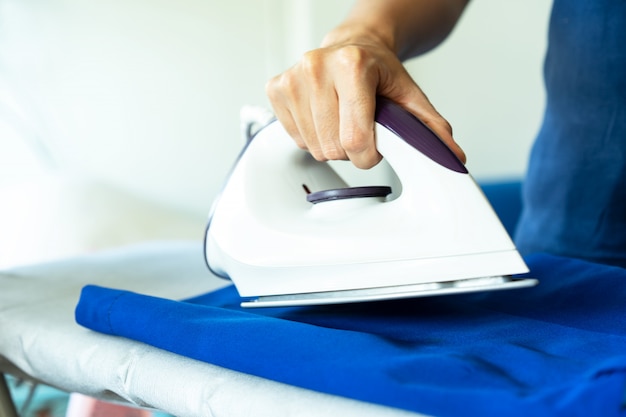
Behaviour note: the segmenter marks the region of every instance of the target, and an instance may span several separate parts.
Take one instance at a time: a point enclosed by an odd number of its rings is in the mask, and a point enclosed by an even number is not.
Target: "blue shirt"
[[[550,21],[549,42],[544,68],[547,103],[543,123],[533,147],[524,186],[524,208],[516,234],[516,243],[521,253],[546,252],[626,267],[626,0],[555,0]]]

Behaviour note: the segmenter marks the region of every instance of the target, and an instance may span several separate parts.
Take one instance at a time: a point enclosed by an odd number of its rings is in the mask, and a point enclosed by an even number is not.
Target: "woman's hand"
[[[320,48],[306,53],[296,65],[267,82],[266,90],[276,116],[301,149],[307,150],[319,161],[349,159],[357,167],[366,169],[375,166],[382,157],[376,150],[374,127],[376,95],[384,96],[399,104],[416,116],[446,143],[461,161],[465,163],[465,154],[453,139],[451,126],[435,109],[420,88],[410,76],[391,47],[375,36],[347,37],[340,41],[329,40]]]

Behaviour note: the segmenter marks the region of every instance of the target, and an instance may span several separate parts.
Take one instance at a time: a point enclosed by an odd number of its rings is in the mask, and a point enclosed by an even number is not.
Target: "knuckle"
[[[371,143],[369,139],[365,136],[354,131],[350,131],[343,134],[341,140],[342,146],[345,151],[349,153],[353,153],[357,154],[362,153],[368,149]]]
[[[353,162],[356,167],[362,169],[369,169],[375,166],[381,161],[382,157],[377,153],[373,153],[372,155],[368,155],[366,158],[358,159],[354,160]]]
[[[280,89],[285,93],[291,96],[299,89],[297,77],[293,76],[292,73],[286,73],[281,77],[280,84]]]
[[[322,78],[324,70],[325,64],[326,59],[323,53],[319,50],[313,50],[305,53],[302,58],[300,62],[300,66],[305,76],[308,80],[313,82]]]
[[[342,146],[352,162],[357,168],[364,169],[368,169],[373,167],[379,163],[382,157],[378,152],[375,145],[373,134],[369,135],[363,132],[357,131],[356,130],[350,132],[342,137]]]
[[[298,82],[297,78],[290,72],[285,72],[274,78],[269,81],[266,88],[267,93],[270,98],[274,97],[283,96],[289,97],[293,96],[298,89]]]
[[[445,119],[444,120],[443,118],[441,123],[443,128],[449,132],[451,134],[453,133],[453,129],[451,124]]]
[[[270,100],[274,101],[278,99],[279,91],[279,77],[281,76],[275,76],[266,82],[265,86],[265,90],[266,94]]]
[[[429,117],[426,116],[422,118],[423,122],[431,129],[437,131],[446,131],[452,135],[452,127],[450,123],[438,113],[434,112],[436,113]]]
[[[371,58],[369,52],[359,46],[353,45],[349,45],[342,48],[337,51],[337,62],[342,68],[351,72],[362,72],[370,66]]]
[[[323,151],[324,157],[329,160],[341,160],[346,158],[345,152],[341,149],[335,146],[328,146],[323,149]]]

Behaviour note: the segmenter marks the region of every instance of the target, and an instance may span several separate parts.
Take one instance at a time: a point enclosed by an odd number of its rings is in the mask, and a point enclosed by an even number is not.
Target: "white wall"
[[[30,137],[41,137],[61,168],[100,178],[147,197],[198,213],[206,212],[241,144],[239,134],[239,108],[245,104],[267,105],[263,86],[269,77],[293,64],[304,51],[316,47],[324,33],[343,18],[352,1],[342,0],[111,0],[104,2],[77,0],[3,0],[0,4],[0,161],[13,161],[0,167],[0,182],[19,171],[32,171],[34,163],[21,146]],[[529,145],[540,121],[543,99],[540,75],[549,5],[542,1],[504,2],[497,0],[474,0],[451,38],[437,50],[408,64],[433,102],[453,124],[457,138],[468,154],[470,168],[476,177],[515,176],[523,174]],[[16,163],[18,157],[31,160],[30,164]]]
[[[239,134],[239,109],[244,104],[265,104],[264,83],[267,78],[266,69],[265,15],[272,2],[183,0],[113,0],[109,1],[57,0],[3,0],[0,12],[0,74],[6,88],[2,95],[11,94],[27,125],[34,125],[62,167],[99,177],[162,201],[206,213],[224,175],[241,146]]]

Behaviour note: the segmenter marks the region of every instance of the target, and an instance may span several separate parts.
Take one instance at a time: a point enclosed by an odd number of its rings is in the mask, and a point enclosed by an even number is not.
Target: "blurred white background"
[[[269,106],[264,94],[265,80],[292,65],[302,53],[317,46],[324,34],[344,17],[352,2],[347,0],[123,0],[96,1],[74,0],[0,0],[0,247],[0,266],[45,259],[139,240],[159,238],[201,238],[204,220],[224,177],[242,145],[239,128],[239,111],[243,105]],[[550,3],[538,0],[514,1],[474,0],[450,38],[440,48],[407,64],[427,95],[454,126],[455,136],[468,155],[468,168],[478,180],[522,177],[530,146],[540,122],[544,101],[541,73]]]

